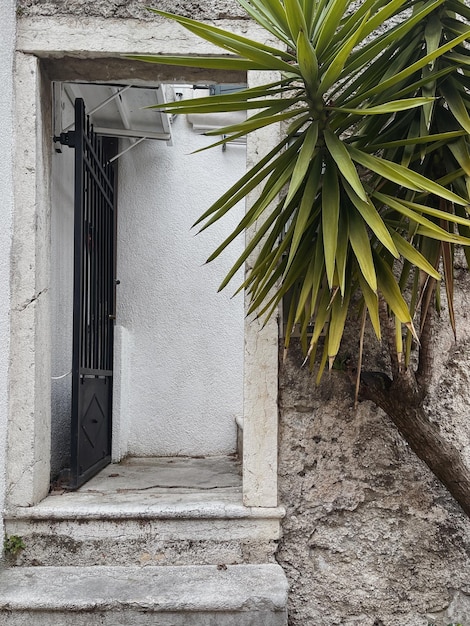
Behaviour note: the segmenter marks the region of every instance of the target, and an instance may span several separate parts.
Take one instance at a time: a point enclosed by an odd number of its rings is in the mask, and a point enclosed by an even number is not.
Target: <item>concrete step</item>
[[[277,564],[265,565],[150,567],[36,567],[6,568],[0,571],[0,624],[7,626],[110,626],[234,626],[287,626],[287,582],[284,572]]]

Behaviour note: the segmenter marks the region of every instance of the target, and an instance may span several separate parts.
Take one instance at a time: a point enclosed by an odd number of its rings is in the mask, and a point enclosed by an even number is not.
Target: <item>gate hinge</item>
[[[56,144],[58,142],[62,145],[66,145],[70,147],[70,148],[74,148],[75,146],[75,131],[70,131],[66,132],[60,133],[60,136],[55,136],[54,135],[53,140]]]

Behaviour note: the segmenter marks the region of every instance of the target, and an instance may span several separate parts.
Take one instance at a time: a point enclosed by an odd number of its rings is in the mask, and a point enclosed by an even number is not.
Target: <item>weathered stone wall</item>
[[[0,163],[0,196],[2,200],[0,207],[0,339],[1,346],[0,355],[0,512],[4,505],[5,471],[5,445],[8,414],[8,376],[10,341],[9,337],[10,327],[10,308],[11,302],[9,265],[11,246],[13,202],[13,185],[12,146],[11,139],[13,132],[13,77],[12,73],[15,39],[14,0],[6,0],[0,3],[0,80],[2,87],[0,91],[0,149],[2,156]],[[3,537],[3,522],[0,516],[0,537]]]
[[[312,374],[300,367],[302,357],[299,348],[294,346],[281,370],[280,387],[281,422],[280,439],[280,497],[287,510],[278,559],[287,572],[291,585],[289,614],[291,626],[425,626],[430,622],[443,626],[455,621],[470,626],[470,521],[430,471],[411,451],[386,415],[369,402],[361,403],[356,411],[353,406],[353,389],[344,372],[334,371],[316,388]],[[458,343],[454,342],[449,330],[441,330],[436,337],[435,377],[426,408],[445,434],[460,445],[463,457],[468,460],[470,399],[468,380],[470,371],[470,347],[467,321],[469,280],[462,268],[456,268],[460,286],[455,297],[459,314]],[[381,366],[381,356],[368,352],[365,367]],[[447,323],[447,312],[442,313],[442,322]]]
[[[114,18],[154,19],[154,15],[146,10],[147,6],[200,20],[237,19],[246,19],[246,14],[235,0],[216,0],[196,2],[192,0],[151,0],[147,2],[140,0],[76,0],[65,2],[61,0],[17,0],[17,11],[20,16],[46,16],[59,15],[82,16]]]

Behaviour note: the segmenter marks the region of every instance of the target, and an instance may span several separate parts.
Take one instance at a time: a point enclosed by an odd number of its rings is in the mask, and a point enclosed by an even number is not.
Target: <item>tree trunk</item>
[[[422,405],[424,394],[417,385],[413,373],[405,371],[397,375],[393,381],[386,375],[381,372],[362,372],[359,394],[359,400],[371,400],[388,415],[416,455],[427,464],[430,469],[454,497],[470,518],[470,469],[463,463],[460,451],[450,442],[442,436],[438,423],[430,421],[423,410]]]

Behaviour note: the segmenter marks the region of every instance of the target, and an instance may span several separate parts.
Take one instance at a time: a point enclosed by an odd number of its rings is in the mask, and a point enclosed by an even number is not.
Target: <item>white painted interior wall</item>
[[[8,378],[10,335],[9,329],[10,289],[10,259],[12,228],[13,200],[13,83],[13,56],[15,44],[15,0],[3,0],[0,4],[0,83],[2,87],[0,91],[0,152],[3,156],[0,160],[0,196],[2,200],[0,206],[0,334],[1,341],[0,360],[0,512],[4,507],[5,483],[5,444],[7,437],[8,401]],[[3,537],[3,521],[0,515],[0,537]]]
[[[173,125],[174,146],[158,141],[146,141],[119,158],[117,270],[117,313],[115,353],[115,419],[119,426],[112,433],[119,440],[113,442],[114,457],[168,455],[209,455],[234,452],[236,447],[235,417],[243,414],[243,299],[241,295],[231,299],[234,288],[242,279],[242,273],[234,280],[234,287],[217,294],[218,285],[242,250],[243,242],[241,238],[219,260],[204,266],[206,258],[240,220],[245,208],[241,205],[223,221],[197,236],[191,226],[210,204],[246,171],[245,146],[230,145],[224,153],[220,147],[195,155],[190,153],[214,141],[195,132],[184,117],[177,117]],[[53,156],[52,262],[52,375],[58,377],[70,371],[72,334],[73,150],[63,146],[62,153]],[[52,474],[57,473],[66,463],[69,445],[71,377],[52,381]],[[70,112],[65,110],[66,121]]]
[[[51,391],[51,474],[54,478],[63,468],[68,466],[70,454],[70,431],[72,380],[71,376],[72,358],[73,269],[73,226],[74,162],[74,150],[64,145],[59,153],[54,152],[52,159],[53,182],[51,190],[52,205],[51,216],[51,278],[52,292],[51,323],[51,368],[52,372]]]
[[[243,300],[241,296],[231,299],[232,288],[217,294],[218,285],[242,250],[242,239],[214,263],[204,265],[206,259],[243,216],[244,207],[240,206],[223,221],[197,236],[191,226],[204,211],[246,171],[245,146],[230,145],[224,153],[220,147],[195,155],[190,153],[215,141],[196,133],[184,117],[177,117],[173,125],[174,145],[169,147],[163,142],[145,142],[121,158],[119,173],[118,251],[117,272],[118,279],[117,324],[127,329],[130,340],[123,367],[123,377],[128,380],[129,395],[127,409],[129,413],[128,452],[133,455],[205,455],[234,452],[236,447],[235,417],[243,414]],[[240,274],[233,284],[242,282]]]

